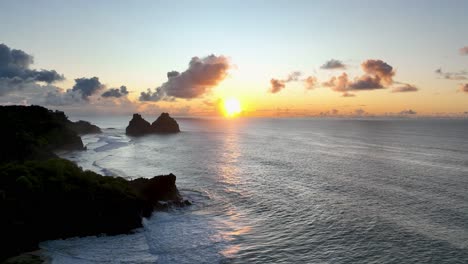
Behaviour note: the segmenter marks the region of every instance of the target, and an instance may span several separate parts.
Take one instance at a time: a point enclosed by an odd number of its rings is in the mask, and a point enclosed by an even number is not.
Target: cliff
[[[18,161],[22,161],[34,159],[44,159],[56,157],[52,151],[60,149],[73,150],[83,150],[84,148],[82,141],[78,134],[92,133],[101,132],[98,127],[84,121],[72,122],[68,119],[64,113],[59,111],[52,111],[40,106],[0,106],[0,120],[1,124],[0,135],[0,145],[3,149],[0,153],[0,162]]]

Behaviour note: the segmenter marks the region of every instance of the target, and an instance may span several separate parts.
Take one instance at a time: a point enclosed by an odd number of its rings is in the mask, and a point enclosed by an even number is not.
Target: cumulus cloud
[[[285,88],[286,84],[287,83],[295,81],[299,81],[301,76],[302,76],[302,73],[298,71],[293,71],[295,72],[291,72],[285,79],[281,79],[273,78],[270,80],[270,87],[269,92],[272,93],[277,93],[283,89]]]
[[[393,93],[402,92],[414,92],[418,91],[418,88],[416,86],[409,84],[403,84],[403,85],[393,88],[392,91]]]
[[[380,84],[385,85],[391,85],[393,82],[393,77],[395,73],[392,66],[381,60],[375,60],[369,59],[371,60],[367,60],[361,64],[363,71],[370,75],[373,75],[375,79],[378,79]]]
[[[337,77],[333,76],[329,81],[322,83],[323,86],[328,87],[335,91],[340,92],[346,92],[348,89],[348,82],[349,84],[348,75],[344,72],[339,76]]]
[[[381,80],[379,77],[369,76],[365,75],[367,76],[362,76],[354,81],[349,83],[348,88],[351,90],[368,90],[381,89],[385,87],[381,84]]]
[[[40,70],[30,69],[30,67],[34,62],[34,57],[21,50],[11,48],[4,44],[0,44],[0,96],[16,90],[21,89],[29,83],[36,82],[44,82],[49,84],[64,79],[63,75],[58,74],[55,70]]]
[[[320,68],[323,69],[333,70],[336,69],[345,69],[346,67],[346,65],[339,60],[331,59],[323,64]]]
[[[466,46],[461,48],[460,49],[459,51],[461,55],[468,55],[468,46]]]
[[[88,97],[94,94],[101,89],[105,88],[104,87],[100,82],[98,77],[94,77],[90,78],[79,78],[75,79],[75,85],[70,89],[74,92],[79,92],[84,100],[88,100]]]
[[[347,74],[344,72],[339,76],[334,76],[330,78],[330,80],[322,83],[323,86],[328,87],[337,92],[342,92],[344,97],[350,97],[355,95],[349,92],[355,91],[370,90],[383,89],[390,86],[394,83],[393,79],[395,72],[392,66],[381,60],[374,60],[370,59],[372,60],[367,60],[362,63],[361,67],[365,74],[352,80],[349,79]]]
[[[407,109],[409,110],[404,110],[399,113],[402,115],[413,115],[417,114],[417,112],[411,109]]]
[[[312,76],[308,76],[304,81],[305,88],[309,90],[314,88],[318,81],[316,77]]]
[[[229,69],[231,66],[227,57],[211,55],[203,58],[193,57],[189,63],[189,66],[187,70],[181,73],[174,71],[167,72],[168,81],[164,83],[159,87],[153,90],[150,89],[146,92],[141,92],[139,100],[142,101],[171,101],[177,98],[190,99],[200,97],[211,91],[212,88],[216,86],[227,77]]]
[[[271,79],[270,82],[271,86],[269,91],[272,93],[276,93],[280,91],[284,88],[285,88],[285,81],[280,80],[276,79]]]
[[[128,91],[126,86],[122,86],[119,88],[111,88],[104,92],[101,96],[106,98],[108,97],[112,97],[119,98],[128,95],[129,92]]]
[[[467,71],[449,72],[445,72],[440,68],[436,69],[434,72],[442,78],[449,80],[467,80],[468,78],[468,73]]]
[[[468,83],[464,83],[466,84],[461,84],[460,86],[460,90],[463,92],[468,93]]]
[[[57,87],[54,91],[49,91],[45,97],[45,105],[56,105],[60,106],[67,105],[88,103],[90,97],[96,94],[100,91],[106,87],[100,82],[98,77],[86,78],[84,77],[75,79],[75,85],[71,89],[63,90]]]

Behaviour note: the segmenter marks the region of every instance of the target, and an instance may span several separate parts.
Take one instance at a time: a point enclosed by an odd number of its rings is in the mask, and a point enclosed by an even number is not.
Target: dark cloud
[[[466,46],[461,48],[460,49],[459,51],[461,55],[468,55],[468,46]]]
[[[33,82],[45,82],[49,84],[64,79],[63,75],[58,74],[55,70],[38,70],[30,69],[30,67],[34,62],[33,56],[32,56],[21,50],[13,49],[10,48],[4,44],[0,44],[0,95],[3,95],[21,88],[20,82],[21,83],[25,84]]]
[[[404,84],[401,86],[399,86],[392,89],[393,94],[394,93],[399,92],[414,92],[418,91],[418,88],[416,86],[409,84]]]
[[[323,64],[320,68],[323,69],[331,69],[329,70],[338,69],[345,69],[346,67],[345,63],[344,65],[340,60],[331,59]]]
[[[104,92],[101,96],[104,97],[113,97],[120,98],[120,97],[128,95],[129,92],[128,91],[126,86],[122,86],[119,88],[112,88]]]
[[[74,92],[79,92],[84,100],[88,100],[88,97],[92,95],[104,87],[100,82],[98,77],[93,77],[91,78],[79,78],[75,79],[75,84],[72,88],[73,93]]]
[[[468,93],[468,83],[464,83],[466,84],[461,84],[460,86],[460,90],[463,92]]]
[[[97,93],[106,87],[102,84],[101,84],[98,77],[86,78],[75,78],[75,84],[72,88],[65,91],[59,88],[48,92],[44,99],[46,105],[56,105],[60,106],[65,105],[84,104],[89,102],[89,97]]]
[[[404,110],[399,113],[402,115],[414,115],[418,113],[411,109],[407,109],[409,110]]]
[[[141,92],[139,100],[142,101],[161,101],[159,100],[171,101],[177,98],[190,99],[200,97],[209,92],[222,81],[226,78],[230,64],[227,57],[211,55],[203,58],[193,57],[190,62],[188,69],[181,73],[173,71],[167,73],[168,81],[164,83],[153,91],[149,88],[147,92]]]
[[[309,90],[314,88],[317,83],[318,82],[316,77],[312,76],[308,76],[304,81],[305,88]]]
[[[468,73],[467,71],[451,72],[445,72],[440,68],[435,70],[435,73],[441,77],[442,78],[449,80],[468,80]]]
[[[271,86],[269,91],[272,93],[276,93],[280,91],[284,88],[285,88],[285,82],[281,80],[275,79],[271,79],[270,82]]]
[[[377,76],[367,76],[367,75],[361,77],[353,82],[349,83],[348,89],[353,90],[368,90],[381,89],[385,87],[381,84],[381,79]]]

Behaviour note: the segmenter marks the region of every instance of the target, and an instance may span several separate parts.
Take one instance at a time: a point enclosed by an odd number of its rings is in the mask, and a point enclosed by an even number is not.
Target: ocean
[[[81,117],[103,128],[103,134],[82,136],[88,151],[65,152],[59,154],[85,168],[106,175],[114,175],[128,178],[145,177],[173,173],[177,176],[177,185],[183,196],[193,202],[193,206],[152,213],[152,217],[144,220],[144,227],[129,235],[84,237],[42,242],[40,246],[53,263],[439,263],[468,263],[468,120],[393,119],[243,118],[233,119],[177,118],[182,132],[174,135],[153,135],[137,138],[126,137],[125,129],[131,117],[95,117]],[[146,118],[151,122],[156,118]]]

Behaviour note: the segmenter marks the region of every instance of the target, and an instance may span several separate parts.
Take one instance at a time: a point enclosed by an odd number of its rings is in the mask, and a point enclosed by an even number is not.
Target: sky
[[[37,104],[68,112],[114,114],[141,112],[155,113],[163,111],[190,116],[219,115],[222,102],[230,98],[239,99],[244,116],[318,116],[367,115],[440,116],[468,116],[468,1],[358,1],[153,1],[46,1],[0,0],[0,104]]]

